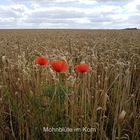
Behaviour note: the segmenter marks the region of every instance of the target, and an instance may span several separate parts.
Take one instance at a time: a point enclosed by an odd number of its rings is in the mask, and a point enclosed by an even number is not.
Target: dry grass
[[[0,139],[4,140],[8,139],[23,140],[90,140],[139,140],[140,136],[140,39],[140,31],[130,31],[124,30],[120,31],[85,30],[1,30],[0,33],[0,111]],[[34,64],[34,58],[39,55],[45,56],[50,60],[59,59],[63,59],[67,61],[70,67],[69,71],[64,74],[58,74],[51,70],[50,66],[46,67],[38,66]],[[95,128],[97,132],[86,132],[56,133],[43,132],[43,127],[58,127],[81,128],[85,127],[90,128]],[[78,74],[74,72],[74,65],[82,61],[84,61],[90,65],[90,72],[83,74]]]

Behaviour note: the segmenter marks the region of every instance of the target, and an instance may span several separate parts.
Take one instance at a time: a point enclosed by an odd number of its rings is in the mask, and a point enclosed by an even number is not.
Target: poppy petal
[[[53,70],[55,70],[57,72],[64,72],[68,70],[68,64],[64,61],[58,60],[54,60],[56,61],[52,61],[51,63]]]
[[[76,72],[80,72],[83,73],[88,71],[89,69],[89,68],[88,64],[79,64],[75,66],[75,70]]]
[[[41,65],[48,65],[48,63],[49,63],[47,58],[43,57],[38,57],[35,59],[35,63]]]

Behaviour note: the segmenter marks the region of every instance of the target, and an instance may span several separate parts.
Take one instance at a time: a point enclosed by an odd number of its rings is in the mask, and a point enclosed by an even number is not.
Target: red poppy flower
[[[89,69],[89,68],[88,64],[79,64],[75,66],[75,71],[83,73],[88,71]]]
[[[47,58],[40,56],[42,57],[38,57],[35,59],[35,63],[41,65],[48,65],[48,63],[49,63]]]
[[[54,71],[55,70],[57,72],[64,72],[68,70],[68,64],[64,61],[59,60],[55,60],[51,62],[51,65]]]

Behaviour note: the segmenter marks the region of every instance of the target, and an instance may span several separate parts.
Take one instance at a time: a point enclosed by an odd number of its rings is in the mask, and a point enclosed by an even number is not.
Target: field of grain
[[[140,30],[65,30],[0,30],[0,140],[139,140],[140,138]],[[39,56],[45,56],[50,62],[54,60],[64,60],[69,66],[69,70],[63,73],[55,72],[52,68],[50,64],[43,66],[37,64],[36,65],[34,59]],[[83,73],[79,73],[74,70],[74,66],[81,63],[85,63],[89,65],[89,71]],[[60,129],[52,130],[54,128],[58,128]]]

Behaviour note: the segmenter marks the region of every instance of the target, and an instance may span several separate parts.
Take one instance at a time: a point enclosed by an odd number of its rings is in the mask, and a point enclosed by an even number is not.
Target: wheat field
[[[139,140],[140,138],[140,30],[54,30],[48,30],[0,30],[0,140]],[[67,62],[69,66],[69,70],[64,73],[55,72],[51,67],[51,65],[43,66],[37,65],[34,61],[37,56],[45,56],[50,62],[54,60],[63,60]],[[89,65],[89,71],[85,73],[79,73],[74,70],[74,66],[81,63],[85,63]]]

